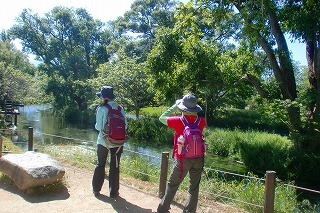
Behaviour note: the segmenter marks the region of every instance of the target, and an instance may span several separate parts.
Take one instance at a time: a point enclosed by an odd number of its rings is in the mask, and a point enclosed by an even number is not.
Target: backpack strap
[[[186,126],[188,123],[185,117],[183,116],[180,117],[180,118],[184,126]]]
[[[116,161],[116,168],[120,167],[119,166],[119,162],[118,157],[117,155],[120,150],[122,146],[119,146],[114,155],[115,155]],[[109,151],[110,155],[112,155],[111,151],[109,147],[107,147],[108,151]]]
[[[193,122],[199,126],[200,122],[200,117],[198,115],[197,118],[195,122]]]
[[[184,125],[185,127],[188,123],[187,119],[183,116],[180,117],[180,118],[182,122]],[[196,123],[199,127],[200,121],[200,119],[198,115],[197,118],[194,123],[195,125]]]
[[[108,108],[108,110],[112,110],[112,107],[108,104],[106,104],[102,105]]]
[[[102,105],[107,107],[109,111],[112,110],[113,110],[111,106],[108,104],[106,104]],[[117,109],[120,113],[121,112],[122,106],[120,105],[119,104]]]
[[[120,105],[118,105],[118,111],[121,112],[122,106]]]

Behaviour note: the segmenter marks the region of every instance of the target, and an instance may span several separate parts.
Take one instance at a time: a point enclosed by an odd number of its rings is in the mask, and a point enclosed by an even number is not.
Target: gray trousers
[[[183,212],[193,213],[196,212],[198,200],[199,190],[199,186],[204,165],[204,158],[188,159],[183,159],[182,164],[183,171],[182,172],[182,179],[180,173],[180,160],[175,158],[174,166],[167,185],[166,192],[159,205],[157,209],[157,213],[167,212],[170,210],[170,206],[179,187],[185,176],[189,173],[189,186],[188,193],[189,191],[189,196],[184,208]]]

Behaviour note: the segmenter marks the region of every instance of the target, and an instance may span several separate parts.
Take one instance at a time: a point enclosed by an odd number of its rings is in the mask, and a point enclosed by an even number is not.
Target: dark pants
[[[111,155],[110,156],[109,177],[109,191],[111,196],[117,194],[119,190],[119,184],[120,160],[121,154],[123,151],[123,146],[121,147],[110,148]],[[105,170],[106,162],[109,151],[107,148],[99,144],[98,143],[97,150],[97,154],[98,160],[94,173],[92,181],[93,192],[100,192],[102,188],[104,182],[105,174]]]
[[[203,170],[204,162],[204,158],[188,159],[184,158],[182,162],[183,167],[182,178],[180,175],[180,160],[175,158],[175,163],[169,180],[167,185],[166,192],[159,205],[157,211],[158,213],[167,212],[170,210],[170,206],[179,187],[185,176],[189,173],[189,186],[188,193],[189,191],[189,196],[184,208],[183,212],[193,213],[196,212],[197,207],[199,190],[199,186],[201,178],[201,174]]]

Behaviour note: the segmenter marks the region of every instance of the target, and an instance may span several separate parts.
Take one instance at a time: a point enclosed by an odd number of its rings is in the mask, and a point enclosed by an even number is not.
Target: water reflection
[[[86,145],[94,145],[97,137],[97,132],[93,129],[79,129],[76,125],[65,122],[63,118],[55,115],[52,110],[51,106],[48,104],[43,105],[33,105],[21,107],[20,110],[21,114],[18,121],[18,129],[28,129],[29,127],[33,127],[34,135],[34,143],[55,144],[76,144],[74,145],[83,144],[84,140]]]
[[[78,146],[82,149],[85,148],[90,150],[94,150],[96,146],[96,142],[98,133],[94,128],[80,128],[80,125],[67,123],[63,118],[58,116],[54,114],[52,109],[49,104],[45,104],[41,105],[31,105],[18,108],[22,114],[18,117],[18,130],[28,130],[29,127],[33,127],[34,137],[34,147],[49,144],[53,145],[56,144],[66,144]],[[130,143],[130,141],[125,144],[125,148],[134,151],[132,152],[137,152],[158,157],[161,157],[161,152],[165,150],[152,149],[152,148],[138,146]],[[27,149],[27,144],[25,143],[23,144],[19,144],[20,147]]]

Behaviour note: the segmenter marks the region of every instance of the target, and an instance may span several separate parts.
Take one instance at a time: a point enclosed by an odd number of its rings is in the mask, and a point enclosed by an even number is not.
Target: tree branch
[[[261,97],[264,98],[268,99],[269,95],[268,94],[263,88],[261,82],[257,78],[250,74],[245,74],[243,77],[236,82],[234,84],[235,87],[239,85],[244,82],[248,82],[251,83]]]

